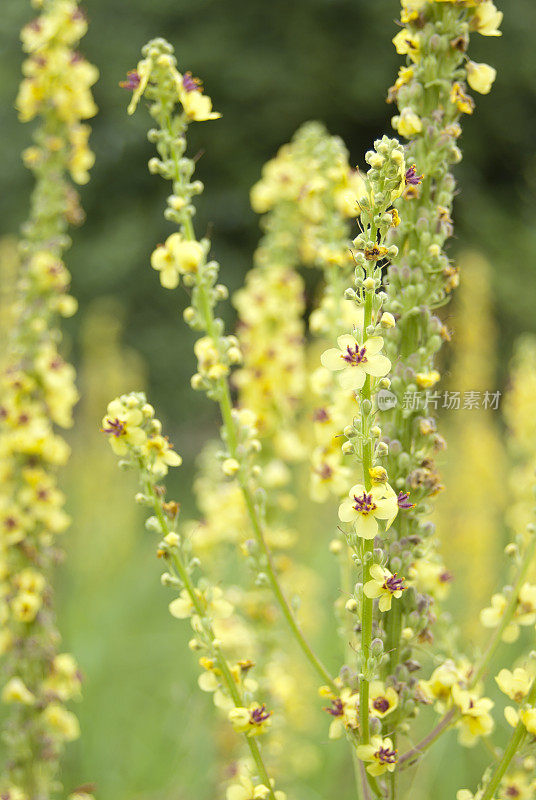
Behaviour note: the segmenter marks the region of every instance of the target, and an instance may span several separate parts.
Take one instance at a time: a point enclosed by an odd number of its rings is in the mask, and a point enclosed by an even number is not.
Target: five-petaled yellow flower
[[[386,771],[394,772],[398,758],[391,739],[387,738],[383,739],[378,736],[372,736],[370,744],[359,745],[356,749],[357,756],[363,761],[371,762],[366,769],[373,776],[378,776],[382,774]]]
[[[392,574],[389,570],[375,563],[370,569],[371,580],[365,583],[363,590],[365,594],[368,598],[379,598],[379,610],[383,612],[391,610],[392,598],[399,599],[406,587],[404,578],[399,578],[397,573]]]
[[[356,484],[350,489],[349,498],[342,503],[339,508],[339,518],[342,522],[351,523],[354,527],[357,535],[365,539],[374,539],[378,532],[378,520],[386,520],[386,529],[390,527],[398,511],[397,497],[390,485],[385,483],[373,486],[368,492],[363,484]]]
[[[529,691],[532,682],[532,678],[524,668],[515,668],[512,673],[509,669],[502,669],[495,679],[501,691],[514,701],[519,703],[525,698]]]
[[[381,336],[371,337],[360,344],[353,334],[345,334],[337,338],[337,348],[330,348],[321,355],[321,362],[323,366],[332,371],[340,371],[339,381],[342,388],[357,390],[363,388],[367,375],[380,378],[388,374],[391,368],[391,361],[385,356],[380,354],[384,342]]]

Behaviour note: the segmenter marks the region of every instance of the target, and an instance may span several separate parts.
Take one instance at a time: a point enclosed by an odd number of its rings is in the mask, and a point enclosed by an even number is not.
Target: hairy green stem
[[[497,765],[482,795],[481,800],[492,800],[494,795],[512,760],[516,754],[525,737],[527,732],[525,726],[520,720],[513,732],[509,743],[500,761]],[[527,698],[527,702],[530,706],[534,706],[536,699],[536,680],[534,680],[531,689]]]
[[[177,553],[173,551],[170,555],[172,565],[177,576],[182,582],[200,619],[205,619],[205,612],[200,602],[199,597],[188,571]],[[213,647],[212,652],[235,707],[243,707],[244,702],[226,660],[221,654],[217,647]],[[243,734],[257,768],[260,779],[269,790],[271,800],[276,800],[272,785],[257,742],[245,734]],[[152,501],[154,511],[157,517],[164,536],[170,533],[169,527],[157,496],[151,481],[147,480],[146,485]],[[217,639],[210,623],[205,623],[203,627],[211,643]]]
[[[366,665],[370,655],[370,648],[372,640],[373,600],[367,597],[362,588],[361,599],[361,645],[362,673],[360,679],[360,720],[362,741],[367,744],[370,738],[369,723],[369,683]],[[363,444],[362,454],[363,480],[366,490],[370,491],[371,485],[370,471],[372,464],[372,445],[367,431],[363,431],[367,437]],[[374,544],[374,540],[364,540],[362,549],[363,563],[363,587],[370,578],[370,569]],[[372,319],[372,291],[367,291],[365,299],[364,318],[364,337]],[[371,394],[371,378],[367,376],[362,392],[362,400],[370,402]]]

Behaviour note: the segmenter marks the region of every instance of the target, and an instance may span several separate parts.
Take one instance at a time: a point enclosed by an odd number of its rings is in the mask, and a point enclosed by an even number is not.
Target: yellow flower
[[[212,587],[207,595],[198,592],[198,597],[201,604],[206,613],[211,619],[226,618],[230,616],[234,610],[232,604],[223,598],[223,591],[218,587]],[[188,618],[197,613],[190,595],[186,589],[182,589],[179,597],[169,603],[169,610],[172,615],[177,618],[182,619]]]
[[[401,23],[406,24],[418,18],[420,11],[423,10],[427,3],[427,0],[401,0],[402,11],[401,12]]]
[[[515,612],[514,617],[515,622],[522,626],[532,625],[536,620],[536,585],[526,582],[522,584],[519,592],[518,601]]]
[[[431,371],[417,373],[415,377],[418,386],[423,389],[432,388],[440,379],[440,373],[436,370],[429,370]]]
[[[177,233],[170,236],[166,243],[170,247],[176,262],[179,271],[183,274],[196,272],[204,257],[204,250],[201,244],[196,241],[185,240]]]
[[[393,118],[393,126],[402,137],[409,138],[422,131],[422,122],[419,116],[409,107],[404,107],[401,111],[400,115]]]
[[[357,730],[359,726],[358,719],[358,694],[346,687],[341,690],[340,695],[336,695],[327,687],[322,687],[320,691],[321,695],[330,698],[332,705],[323,709],[333,717],[329,730],[329,739],[339,739],[346,730]]]
[[[520,718],[529,733],[536,735],[536,708],[525,708],[527,709],[522,709],[519,713]]]
[[[412,565],[409,572],[411,583],[417,587],[419,591],[424,591],[430,594],[439,600],[444,600],[449,593],[452,579],[452,575],[441,562],[434,562],[428,557],[416,560]]]
[[[264,733],[271,724],[271,716],[272,712],[267,712],[265,704],[252,703],[249,708],[241,707],[236,707],[230,710],[228,714],[228,718],[232,725],[235,731],[251,736],[256,736]]]
[[[459,731],[458,740],[461,745],[468,747],[475,745],[479,737],[489,736],[494,729],[494,722],[489,712],[494,705],[493,701],[484,697],[479,698],[476,694],[463,689],[456,683],[452,688],[452,697],[455,704],[460,710],[462,715],[457,725]]]
[[[194,352],[198,360],[198,365],[199,373],[204,374],[210,379],[216,380],[229,373],[229,367],[221,361],[219,353],[211,336],[204,336],[197,340],[194,345]]]
[[[168,245],[172,236],[169,236],[164,245],[158,245],[151,255],[150,263],[152,268],[159,272],[159,276],[161,284],[164,288],[173,289],[179,285],[180,279],[178,267],[176,263],[174,255]],[[180,234],[171,234],[174,236]]]
[[[379,681],[372,681],[369,685],[369,704],[370,714],[376,717],[383,718],[397,708],[399,702],[397,693],[392,686],[385,688],[384,682]]]
[[[466,94],[462,86],[459,82],[454,82],[451,89],[450,98],[451,102],[456,106],[459,112],[468,114],[472,114],[475,106],[473,98]]]
[[[44,682],[43,687],[46,691],[56,695],[60,700],[65,701],[80,695],[81,675],[77,664],[73,656],[67,653],[61,653],[56,656],[53,661],[51,673]]]
[[[182,463],[182,458],[173,448],[166,437],[159,434],[148,437],[142,446],[143,453],[147,456],[148,462],[148,467],[151,472],[159,477],[163,477],[167,474],[169,466],[180,466]]]
[[[23,592],[34,594],[41,594],[45,587],[46,581],[43,575],[35,569],[28,567],[17,574],[14,581],[19,589]]]
[[[342,388],[357,390],[362,388],[368,375],[375,377],[384,377],[391,370],[391,363],[388,358],[380,354],[384,342],[381,336],[369,338],[361,345],[352,334],[345,334],[337,338],[337,348],[330,348],[321,355],[321,362],[323,366],[332,371],[341,371],[339,382]]]
[[[229,786],[226,792],[226,800],[268,800],[270,793],[269,789],[265,784],[254,785],[252,781],[245,775],[240,775],[238,779],[240,783],[235,783]],[[285,800],[286,796],[284,792],[276,790],[274,793],[276,800]]]
[[[1,698],[4,703],[20,703],[24,705],[30,705],[34,703],[35,697],[33,693],[29,690],[21,679],[17,677],[12,677],[5,685],[2,691]]]
[[[14,504],[9,504],[4,499],[4,508],[0,507],[0,530],[3,540],[6,545],[10,545],[15,544],[23,540],[31,524],[27,514],[22,513],[18,506]]]
[[[146,441],[147,436],[141,425],[144,418],[140,408],[130,406],[130,399],[124,401],[120,398],[110,402],[107,408],[107,413],[102,422],[102,431],[108,435],[111,446],[116,455],[123,456],[128,453],[128,446],[139,447]]]
[[[474,90],[482,94],[488,94],[496,77],[497,73],[496,69],[484,63],[476,63],[472,61],[468,61],[466,65],[467,79],[470,87]]]
[[[370,744],[360,745],[356,748],[356,755],[363,761],[371,762],[367,769],[370,774],[377,777],[386,771],[394,772],[398,758],[397,752],[393,747],[392,739],[387,738],[383,739],[378,736],[372,736]]]
[[[133,88],[133,94],[127,110],[129,115],[133,114],[148,84],[153,67],[153,62],[149,57],[138,62],[136,70],[128,73],[128,80],[122,83],[123,88]]]
[[[379,609],[381,612],[390,611],[393,597],[399,599],[402,595],[403,591],[406,587],[403,578],[398,578],[396,573],[392,574],[389,570],[375,563],[370,569],[371,580],[364,584],[363,591],[368,598],[379,598]]]
[[[436,705],[438,711],[442,713],[450,701],[453,687],[464,677],[457,665],[451,659],[447,659],[446,661],[434,670],[429,680],[425,681],[420,681],[419,685],[425,696],[431,700],[435,699],[439,701]]]
[[[78,720],[76,716],[59,703],[53,702],[48,705],[43,713],[44,719],[51,730],[62,739],[66,741],[73,741],[80,737],[80,728]]]
[[[407,54],[415,62],[420,59],[420,45],[419,38],[410,32],[407,28],[403,28],[392,40],[398,54],[402,55]]]
[[[354,527],[357,535],[365,539],[374,539],[378,532],[378,519],[386,520],[386,530],[390,527],[398,512],[397,496],[389,484],[375,485],[368,493],[362,484],[356,484],[350,489],[349,498],[342,503],[339,508],[339,518],[342,522],[351,523]]]
[[[310,495],[313,500],[321,503],[326,501],[331,493],[340,498],[348,484],[350,475],[350,469],[342,464],[340,451],[330,452],[321,447],[314,450],[312,456],[312,469],[310,491]]]
[[[532,800],[536,786],[535,782],[529,778],[527,774],[523,772],[515,772],[504,777],[501,783],[500,797],[511,798],[514,800]]]
[[[503,18],[503,12],[498,11],[492,0],[486,0],[476,7],[474,15],[471,22],[472,27],[478,32],[485,36],[501,36],[502,34],[499,28]]]
[[[525,698],[529,691],[532,681],[531,676],[522,668],[517,668],[512,672],[507,669],[502,669],[495,678],[500,690],[504,693],[511,699],[519,703]]]
[[[220,118],[221,114],[213,111],[211,98],[203,94],[202,86],[200,80],[192,77],[191,73],[187,72],[182,76],[178,74],[177,81],[179,98],[185,112],[190,119],[197,121],[206,121]]]
[[[42,604],[40,596],[26,592],[22,592],[15,597],[11,603],[11,608],[14,616],[19,622],[29,623],[34,620]]]

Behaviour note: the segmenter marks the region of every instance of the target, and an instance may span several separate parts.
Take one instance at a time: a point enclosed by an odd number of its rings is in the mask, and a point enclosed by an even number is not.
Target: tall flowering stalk
[[[54,428],[72,425],[72,408],[77,399],[74,369],[60,356],[60,318],[73,315],[77,302],[68,293],[70,278],[62,257],[69,244],[68,226],[84,219],[72,182],[85,184],[94,158],[87,145],[90,128],[82,121],[96,114],[90,88],[97,78],[97,70],[74,49],[88,26],[78,4],[69,0],[47,0],[35,3],[41,14],[23,29],[24,73],[16,103],[22,122],[38,119],[33,145],[23,152],[24,162],[35,176],[30,215],[23,229],[20,270],[1,381],[0,427],[0,535],[3,678],[2,701],[10,707],[5,729],[6,759],[0,783],[4,797],[46,799],[57,792],[59,763],[65,743],[79,737],[78,720],[65,704],[80,694],[80,673],[73,657],[62,652],[54,615],[53,594],[53,571],[62,555],[56,540],[70,524],[64,509],[64,496],[57,484],[57,471],[68,459],[70,448]]]
[[[389,611],[393,597],[398,599],[406,587],[404,580],[386,570],[383,551],[373,543],[383,529],[386,533],[397,516],[399,508],[398,498],[388,481],[388,475],[380,462],[387,452],[386,445],[380,441],[381,432],[376,424],[375,396],[381,388],[387,388],[391,361],[381,352],[384,348],[383,330],[392,328],[393,320],[390,314],[379,316],[386,294],[380,290],[382,283],[382,268],[388,259],[397,256],[397,247],[386,243],[389,230],[400,221],[392,203],[405,191],[407,175],[403,150],[398,141],[384,137],[365,155],[370,167],[365,184],[365,192],[359,200],[361,232],[354,240],[355,280],[356,289],[348,289],[346,295],[362,309],[362,325],[338,337],[336,347],[322,353],[321,362],[326,369],[337,373],[340,388],[354,391],[357,402],[356,414],[344,430],[343,452],[355,455],[360,467],[359,482],[352,486],[339,509],[339,518],[345,527],[347,541],[361,574],[359,590],[347,603],[348,611],[360,616],[360,647],[357,666],[360,686],[346,686],[346,695],[330,696],[333,704],[332,714],[341,716],[349,735],[354,737],[359,758],[371,762],[368,768],[376,792],[375,776],[394,769],[397,758],[391,740],[379,738],[380,722],[371,731],[369,711],[371,682],[377,673],[383,651],[382,640],[373,637],[373,598],[380,597],[379,611]]]
[[[203,671],[199,679],[200,688],[213,694],[215,705],[227,713],[228,721],[237,733],[243,734],[252,763],[240,772],[237,783],[227,791],[230,799],[245,789],[250,797],[284,800],[285,795],[273,789],[256,737],[265,732],[271,723],[271,711],[255,700],[257,685],[248,675],[254,664],[249,660],[240,660],[234,664],[229,661],[224,643],[216,634],[215,621],[231,617],[235,608],[224,598],[221,588],[212,584],[206,576],[197,574],[200,568],[198,559],[192,558],[188,538],[180,535],[178,525],[180,507],[178,503],[165,500],[165,488],[157,482],[167,475],[169,467],[180,466],[181,459],[161,432],[162,427],[152,407],[142,393],[132,393],[113,400],[108,406],[102,429],[108,437],[113,450],[120,457],[122,466],[137,469],[141,489],[136,498],[137,502],[149,508],[151,512],[145,527],[159,535],[158,556],[164,560],[167,570],[162,576],[162,584],[172,588],[178,595],[169,605],[170,614],[177,619],[189,619],[194,635],[188,646],[199,655],[199,663]]]
[[[440,377],[435,360],[442,343],[451,335],[434,312],[447,302],[458,281],[458,273],[443,249],[454,228],[451,217],[455,183],[448,166],[460,162],[461,154],[457,141],[461,133],[460,116],[473,113],[475,102],[467,92],[467,85],[482,93],[489,93],[496,71],[487,65],[471,62],[466,55],[471,30],[486,35],[498,35],[502,15],[491,2],[440,2],[436,0],[402,0],[401,29],[393,41],[396,48],[407,60],[389,94],[389,100],[398,104],[398,113],[392,120],[399,134],[409,139],[406,151],[408,167],[404,197],[399,202],[401,224],[392,229],[389,241],[399,248],[387,271],[387,297],[385,305],[397,322],[386,351],[394,364],[391,389],[395,396],[394,409],[381,415],[384,440],[390,451],[385,465],[394,486],[408,509],[395,528],[389,556],[392,571],[401,571],[412,580],[413,590],[407,593],[404,605],[396,604],[385,626],[385,646],[389,656],[383,668],[384,675],[392,675],[409,689],[407,664],[412,662],[412,646],[432,643],[437,601],[443,596],[450,576],[437,553],[433,526],[426,517],[431,508],[430,500],[443,488],[435,463],[435,455],[446,446],[437,429],[434,412],[440,396],[429,398]],[[400,709],[397,722],[401,723],[405,713]],[[419,392],[425,403],[418,405]],[[413,703],[406,705],[412,715]],[[411,492],[411,502],[403,499]]]

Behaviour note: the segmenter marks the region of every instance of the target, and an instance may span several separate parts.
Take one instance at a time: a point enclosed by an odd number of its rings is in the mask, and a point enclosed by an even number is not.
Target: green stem
[[[369,682],[367,676],[367,663],[370,656],[370,648],[372,640],[373,600],[367,597],[362,588],[361,599],[362,614],[361,625],[361,651],[362,667],[360,681],[360,717],[361,735],[363,743],[368,743],[370,738],[369,721]],[[372,464],[372,443],[368,434],[363,445],[362,455],[363,481],[367,492],[371,487],[370,471]],[[374,544],[374,540],[364,540],[362,549],[363,563],[363,587],[370,578],[370,569]],[[366,331],[372,320],[372,291],[367,291],[365,298],[364,319],[364,336],[366,337]],[[368,375],[362,390],[362,401],[371,401],[371,379]],[[363,430],[364,435],[369,433]],[[364,418],[361,423],[364,425]]]
[[[500,762],[496,767],[489,782],[486,787],[480,800],[492,800],[495,793],[512,760],[516,754],[526,734],[526,729],[522,721],[519,721],[513,732],[509,743]],[[528,705],[533,706],[536,701],[536,680],[534,680],[527,699]]]
[[[469,685],[469,689],[475,686],[483,676],[501,641],[502,636],[505,630],[510,623],[515,613],[518,601],[519,593],[533,559],[536,548],[536,535],[533,534],[525,552],[508,603],[504,612],[500,623],[494,632],[481,658],[480,663],[472,677]]]
[[[197,592],[189,574],[189,573],[176,551],[170,553],[173,567],[188,593],[197,614],[202,619],[206,619],[205,611],[202,606]],[[235,707],[243,707],[244,702],[226,660],[216,647],[212,647],[212,652]],[[269,776],[263,760],[258,743],[244,733],[244,737],[257,767],[260,780],[269,790],[271,800],[276,800]],[[164,536],[170,532],[168,524],[151,481],[147,480],[147,489],[151,497],[154,511],[158,519]],[[216,637],[211,624],[207,621],[203,627],[211,644],[215,642]]]
[[[458,709],[452,708],[446,713],[435,727],[423,740],[400,757],[398,764],[400,769],[406,768],[402,765],[410,766],[413,761],[429,748],[446,730],[448,730],[457,717]]]

